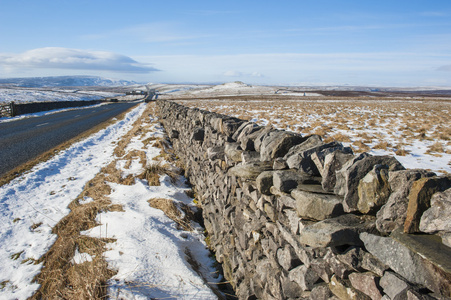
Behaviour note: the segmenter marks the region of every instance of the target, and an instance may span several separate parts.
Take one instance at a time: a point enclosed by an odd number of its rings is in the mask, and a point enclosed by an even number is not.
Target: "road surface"
[[[100,106],[73,110],[37,117],[16,120],[8,122],[0,123],[0,177],[9,171],[21,165],[43,153],[109,119],[116,116],[137,104],[136,102],[129,102],[125,103],[113,103]]]

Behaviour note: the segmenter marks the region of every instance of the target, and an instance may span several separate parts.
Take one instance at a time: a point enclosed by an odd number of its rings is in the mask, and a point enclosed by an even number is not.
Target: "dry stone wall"
[[[318,135],[305,136],[258,125],[228,116],[183,106],[171,101],[158,100],[159,115],[177,153],[184,164],[186,174],[193,185],[202,209],[209,245],[222,265],[225,277],[232,285],[240,299],[449,299],[451,293],[451,177],[437,175],[425,170],[406,170],[394,157],[363,154],[357,155],[338,142],[324,143]]]

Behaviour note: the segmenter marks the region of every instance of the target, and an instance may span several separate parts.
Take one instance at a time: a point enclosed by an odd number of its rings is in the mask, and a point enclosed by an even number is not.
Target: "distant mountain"
[[[0,86],[4,85],[22,87],[41,87],[82,86],[125,86],[129,85],[136,84],[136,82],[123,80],[118,80],[105,78],[94,76],[53,76],[49,77],[40,77],[18,78],[12,78],[0,79]]]

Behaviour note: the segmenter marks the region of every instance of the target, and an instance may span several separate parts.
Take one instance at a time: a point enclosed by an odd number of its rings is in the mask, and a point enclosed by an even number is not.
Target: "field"
[[[451,123],[450,119],[451,107],[451,99],[447,98],[412,96],[380,97],[365,93],[363,95],[348,93],[348,97],[338,96],[323,96],[317,92],[281,92],[275,88],[265,87],[254,88],[240,84],[225,84],[222,89],[217,87],[198,90],[194,89],[180,93],[164,95],[162,98],[174,100],[181,104],[233,116],[263,125],[300,133],[304,135],[319,134],[326,142],[335,140],[353,148],[354,152],[369,152],[374,155],[394,155],[406,168],[425,168],[442,174],[451,173]]]

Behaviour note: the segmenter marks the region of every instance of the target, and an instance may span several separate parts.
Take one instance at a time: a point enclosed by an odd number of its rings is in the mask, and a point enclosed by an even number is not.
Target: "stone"
[[[311,292],[309,299],[314,300],[329,300],[333,295],[329,288],[327,284],[324,283],[314,287]]]
[[[447,297],[451,297],[451,249],[442,244],[441,241],[428,235],[415,235],[405,234],[400,230],[395,230],[390,237],[382,237],[366,233],[361,233],[360,237],[368,251],[397,273],[412,283],[427,287],[430,290]]]
[[[363,255],[360,266],[364,269],[372,272],[376,274],[381,277],[384,273],[389,267],[385,265],[379,260],[371,254],[367,252],[364,252]]]
[[[408,197],[409,200],[407,209],[406,218],[404,225],[404,232],[409,233],[415,233],[420,231],[419,228],[421,217],[424,212],[431,207],[431,198],[434,193],[443,191],[451,187],[451,176],[445,176],[441,177],[422,178],[413,183],[413,184]]]
[[[435,173],[424,170],[412,169],[414,170],[406,170],[389,172],[389,182],[391,191],[392,191],[386,204],[380,209],[376,215],[377,217],[376,225],[378,230],[383,233],[389,233],[396,229],[404,226],[408,202],[408,196],[413,183],[421,178],[434,177]]]
[[[235,162],[240,162],[242,161],[242,157],[241,155],[243,151],[238,143],[225,143],[225,147],[224,151],[226,156],[230,159]]]
[[[324,173],[325,162],[326,160],[327,155],[333,154],[334,153],[338,151],[342,153],[344,153],[352,155],[353,153],[352,148],[348,147],[345,147],[341,149],[337,149],[336,147],[330,147],[332,148],[327,148],[319,152],[316,152],[311,155],[311,159],[312,159],[321,175]]]
[[[302,263],[298,257],[296,256],[293,248],[287,244],[286,244],[284,248],[279,248],[277,251],[277,258],[278,262],[282,267],[284,270],[289,271],[298,266],[302,264]]]
[[[281,170],[288,169],[288,166],[285,159],[281,158],[276,158],[274,161],[273,165],[273,169],[276,170]]]
[[[347,282],[335,276],[334,275],[329,283],[329,288],[335,296],[336,296],[341,300],[370,300],[371,298],[354,288]]]
[[[295,146],[290,149],[285,156],[285,159],[296,154],[297,153],[319,146],[324,145],[324,143],[322,140],[321,136],[317,135],[312,135],[305,137],[303,142],[298,145]]]
[[[283,295],[283,299],[302,299],[303,292],[299,285],[293,281],[289,280],[289,278],[281,278],[281,286]]]
[[[273,132],[278,131],[270,126],[265,126],[267,127],[262,127],[264,128],[260,130],[255,132],[249,136],[248,137],[253,139],[254,141],[254,147],[255,151],[260,152],[261,145],[264,138],[268,136],[271,132]]]
[[[342,169],[345,163],[349,161],[354,158],[354,155],[346,152],[342,150],[338,150],[326,155],[324,162],[323,170],[321,174],[322,178],[322,183],[321,181],[322,186],[325,191],[333,192],[336,184],[337,178],[336,174],[338,170]]]
[[[333,218],[324,220],[304,227],[300,232],[299,239],[301,244],[308,245],[314,248],[321,247],[326,247],[346,245],[352,245],[359,246],[363,245],[359,237],[359,233],[365,231],[373,231],[373,222],[371,219],[367,219],[350,214],[348,214]]]
[[[357,204],[359,200],[358,187],[361,179],[364,178],[367,173],[372,170],[374,166],[378,164],[387,166],[390,171],[403,170],[404,168],[394,157],[388,156],[373,156],[363,153],[356,158],[346,163],[343,167],[337,174],[337,183],[335,189],[336,194],[344,196],[344,200],[343,205],[346,212],[352,212],[357,210]],[[340,174],[340,178],[338,177],[338,173]]]
[[[261,161],[270,161],[278,157],[282,157],[288,152],[290,148],[301,143],[305,140],[301,135],[283,131],[275,131],[270,133],[263,138],[260,148],[260,157]]]
[[[315,282],[319,279],[319,277],[310,267],[309,269],[306,265],[302,265],[292,269],[289,273],[289,278],[290,280],[295,282],[300,286],[302,290],[306,291],[307,290],[311,290],[314,286]]]
[[[272,169],[270,163],[266,162],[253,162],[255,163],[251,163],[243,165],[238,165],[233,167],[228,170],[228,174],[231,175],[245,179],[255,180],[262,172],[267,171]]]
[[[450,233],[444,232],[446,233],[442,233],[438,234],[440,235],[442,239],[442,243],[447,246],[451,248],[451,233]]]
[[[241,154],[241,161],[245,164],[247,163],[260,161],[260,156],[258,152],[252,151],[243,151]]]
[[[221,119],[221,121],[219,124],[219,131],[229,137],[232,137],[235,132],[241,125],[244,121],[236,118],[232,118],[228,117],[227,119]]]
[[[264,171],[257,176],[256,180],[257,190],[261,193],[267,195],[271,195],[270,189],[273,184],[273,171]]]
[[[406,292],[407,300],[434,300],[438,298],[434,297],[433,297],[426,294],[422,294],[414,290],[410,289]]]
[[[203,141],[204,139],[205,132],[204,128],[198,127],[194,129],[190,139],[193,141]]]
[[[299,184],[310,183],[314,183],[316,178],[301,173],[295,170],[279,170],[273,172],[273,184],[276,189],[284,193],[288,193],[292,190],[296,188]]]
[[[409,284],[399,276],[392,272],[387,271],[381,279],[380,281],[380,285],[383,289],[384,293],[388,295],[392,300],[397,300],[406,299],[407,295],[407,291],[409,287]]]
[[[434,194],[431,198],[431,207],[424,212],[421,218],[420,223],[420,231],[430,233],[435,233],[441,231],[451,232],[451,188],[450,188],[443,192],[438,192]]]
[[[291,195],[296,201],[296,208],[299,217],[304,218],[316,220],[322,220],[338,216],[344,213],[342,203],[341,205],[341,200],[338,196],[325,194],[311,193],[296,189],[291,191]]]
[[[353,270],[358,271],[362,271],[362,267],[361,267],[364,254],[364,251],[359,247],[352,247],[345,252],[345,253],[338,255],[337,254],[337,259],[349,267]]]
[[[288,154],[283,158],[286,158],[288,167],[301,170],[301,171],[310,175],[317,176],[321,175],[318,169],[312,159],[311,156],[315,153],[323,151],[328,148],[330,152],[344,149],[343,145],[337,142],[333,142],[325,144],[320,145],[311,148],[299,151],[290,156]]]
[[[170,139],[178,139],[180,134],[179,131],[175,130],[171,130],[170,135],[169,134]]]
[[[209,160],[214,160],[219,159],[223,160],[224,158],[224,147],[220,146],[214,146],[216,147],[211,147],[207,149],[207,156]]]
[[[365,273],[352,273],[349,275],[349,279],[353,287],[368,296],[373,300],[379,300],[383,297],[379,285],[380,278],[369,272]]]
[[[390,187],[388,181],[388,170],[385,165],[376,164],[373,169],[364,176],[360,181],[358,187],[358,200],[357,207],[359,211],[365,214],[372,212],[376,212],[380,207],[386,203],[390,195]]]

